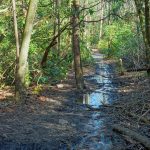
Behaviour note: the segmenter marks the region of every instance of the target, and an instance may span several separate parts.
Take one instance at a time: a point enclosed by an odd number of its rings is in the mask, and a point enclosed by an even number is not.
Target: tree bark
[[[150,45],[150,11],[149,4],[149,0],[145,0],[145,24],[146,36],[149,47]]]
[[[80,51],[79,36],[79,24],[78,26],[79,18],[79,0],[73,0],[72,3],[72,9],[73,13],[72,18],[72,49],[74,56],[74,67],[75,73],[76,85],[78,89],[82,90],[84,87],[84,82],[83,73],[81,61]]]
[[[99,39],[101,40],[103,28],[103,19],[102,19],[104,15],[104,5],[103,7],[104,3],[103,5],[103,0],[101,0],[100,7],[100,12],[101,10],[100,15],[100,20],[101,18],[100,24],[100,28]]]
[[[19,48],[20,50],[19,42],[18,29],[17,19],[16,8],[16,4],[15,0],[12,0],[13,8],[13,14],[14,28],[15,32],[16,46],[16,60],[20,59],[19,58],[19,52],[20,54],[19,50],[20,52]]]
[[[150,43],[148,42],[150,37],[149,38],[150,31],[149,31],[150,29],[149,23],[150,24],[149,18],[150,20],[149,12],[150,14],[149,9],[149,0],[145,0],[144,3],[145,7],[145,11],[144,12],[142,8],[143,2],[143,1],[138,0],[134,0],[136,8],[140,23],[141,29],[142,34],[144,43],[145,45],[145,55],[146,67],[149,68],[150,68]],[[150,74],[150,70],[148,68],[147,73]],[[144,20],[145,18],[145,22]]]
[[[16,92],[16,100],[19,101],[24,101],[24,98],[26,94],[25,84],[26,70],[27,72],[28,60],[27,62],[28,58],[29,47],[31,36],[31,35],[33,27],[33,23],[36,12],[38,0],[30,0],[29,6],[27,14],[25,27],[24,30],[22,43],[19,57],[19,64],[17,74],[17,79],[16,83],[17,81],[16,87],[17,91]]]
[[[19,58],[20,50],[19,39],[18,30],[17,19],[16,8],[16,4],[15,0],[12,0],[13,10],[13,16],[14,28],[15,32],[16,46],[16,70],[15,81],[19,80],[17,78],[17,73],[19,65]],[[16,86],[15,87],[15,91],[17,91],[17,82],[15,82]]]
[[[60,9],[59,11],[60,7],[61,0],[56,0],[56,7],[57,21],[57,31],[59,35],[60,33],[59,34],[60,31]],[[57,46],[58,56],[60,52],[60,44],[61,40],[61,36],[62,35],[58,36]]]
[[[147,67],[150,68],[150,13],[149,4],[149,0],[145,0],[145,31],[146,35],[144,36],[146,36],[147,50]],[[149,70],[148,68],[147,73],[150,74],[150,69]]]

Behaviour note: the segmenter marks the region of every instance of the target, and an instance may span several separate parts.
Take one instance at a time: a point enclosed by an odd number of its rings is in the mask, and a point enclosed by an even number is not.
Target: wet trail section
[[[97,53],[93,53],[93,57],[96,63],[95,74],[91,76],[87,76],[86,79],[87,82],[94,82],[97,86],[96,90],[90,92],[83,95],[83,99],[79,101],[79,102],[84,104],[93,111],[91,118],[88,123],[84,126],[83,130],[87,133],[80,143],[76,148],[77,149],[90,150],[102,150],[119,149],[122,147],[123,150],[124,141],[121,141],[110,128],[109,123],[111,123],[111,115],[109,116],[104,113],[100,108],[104,105],[110,105],[115,101],[117,97],[116,84],[113,83],[114,69],[110,64],[103,63],[104,59],[104,55],[102,54]],[[115,146],[118,145],[118,148]]]

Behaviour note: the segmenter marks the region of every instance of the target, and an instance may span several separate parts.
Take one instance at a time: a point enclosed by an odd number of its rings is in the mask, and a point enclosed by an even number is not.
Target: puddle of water
[[[108,72],[108,68],[105,64],[105,66],[103,64],[99,64],[98,66],[98,70],[100,66],[102,66],[107,67],[105,69],[101,70],[101,74],[103,74],[103,76],[101,75],[95,75],[87,79],[87,80],[96,81],[97,84],[101,85],[101,88],[96,90],[95,91],[91,93],[87,93],[83,95],[83,99],[78,101],[79,102],[83,104],[86,104],[92,106],[94,108],[98,108],[102,105],[104,104],[108,104],[112,102],[111,93],[108,91],[111,91],[113,89],[113,85],[111,79],[108,77],[104,77],[107,76],[108,76],[109,70]],[[102,56],[101,58],[103,58]]]
[[[97,54],[93,54],[92,56],[97,63],[99,63],[99,60],[103,61],[104,55],[103,54],[95,53]]]
[[[101,93],[101,91],[99,92],[100,91],[95,92],[97,91],[94,92],[90,94],[88,94],[88,93],[83,95],[83,99],[82,103],[85,104],[92,106],[94,108],[99,108],[99,106],[101,106],[103,104],[108,104],[108,95],[104,94],[106,93]]]
[[[108,78],[104,77],[100,75],[94,75],[96,76],[93,76],[87,80],[90,80],[88,81],[92,80],[96,80],[98,84],[109,84],[113,82]]]

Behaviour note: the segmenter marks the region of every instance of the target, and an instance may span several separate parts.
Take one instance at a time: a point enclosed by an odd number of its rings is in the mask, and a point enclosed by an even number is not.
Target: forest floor
[[[127,134],[121,134],[119,126],[144,136],[146,139],[150,138],[150,79],[147,77],[145,72],[131,72],[121,76],[116,71],[113,75],[112,82],[115,88],[116,95],[111,105],[105,104],[98,108],[93,108],[77,102],[83,99],[83,93],[91,92],[97,89],[100,85],[96,84],[96,82],[90,82],[86,79],[86,85],[87,89],[82,93],[76,90],[75,85],[74,74],[71,70],[67,79],[56,85],[51,86],[47,85],[41,86],[36,94],[31,92],[36,88],[32,86],[25,105],[15,105],[13,98],[13,90],[6,88],[4,90],[0,90],[0,150],[13,150],[17,149],[28,150],[41,150],[50,149],[55,150],[59,149],[66,150],[64,149],[87,150],[92,150],[96,149],[101,150],[106,150],[113,149],[117,150],[129,149],[131,150],[146,149],[143,143],[133,135],[133,137]],[[85,79],[96,74],[95,70],[95,66],[85,66],[84,71]],[[115,68],[114,61],[105,59],[103,63],[109,65],[113,69]],[[103,125],[100,129],[96,127],[100,124],[99,120],[103,120]],[[95,131],[99,132],[105,133],[99,137],[99,133],[91,135]],[[95,129],[91,120],[97,124]],[[96,147],[95,143],[102,146],[97,148]],[[95,119],[91,119],[95,113],[96,113]],[[105,139],[101,140],[103,135]],[[86,137],[90,134],[90,138]],[[105,145],[101,141],[105,141]]]

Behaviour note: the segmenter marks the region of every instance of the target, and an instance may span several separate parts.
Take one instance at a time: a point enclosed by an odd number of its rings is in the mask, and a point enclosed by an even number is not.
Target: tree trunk
[[[145,3],[145,10],[144,12],[142,8],[141,8],[143,3],[141,2],[143,1],[138,0],[134,0],[136,8],[140,23],[142,35],[143,35],[143,39],[145,46],[145,54],[146,64],[147,66],[145,67],[150,68],[150,46],[148,40],[149,42],[150,30],[149,32],[150,28],[149,30],[150,26],[149,25],[150,23],[149,18],[150,20],[149,12],[150,14],[149,9],[149,0],[145,0],[144,5]],[[147,72],[149,75],[150,73],[150,71],[148,68]],[[144,18],[145,16],[145,20],[144,22]]]
[[[29,6],[27,14],[25,27],[23,37],[20,53],[19,60],[19,64],[17,73],[16,88],[17,92],[16,90],[16,100],[19,101],[24,101],[25,95],[26,95],[25,86],[25,80],[26,74],[28,63],[27,59],[28,59],[29,44],[30,44],[31,35],[33,27],[33,23],[36,12],[38,0],[30,0]]]
[[[72,3],[72,13],[73,11],[72,20],[72,49],[74,56],[74,65],[75,73],[76,85],[78,89],[82,90],[84,87],[84,82],[83,73],[81,61],[80,51],[79,36],[79,27],[78,23],[79,19],[79,0],[73,0]]]
[[[20,46],[19,45],[19,41],[18,30],[17,19],[16,8],[16,4],[15,0],[12,0],[13,7],[13,11],[14,25],[15,34],[16,44],[16,60],[20,59],[19,58],[19,52],[20,54],[19,50]],[[17,60],[17,62],[18,62],[18,61]]]
[[[57,20],[57,31],[60,36],[58,36],[57,48],[58,54],[59,56],[60,52],[60,46],[61,38],[60,40],[61,36],[59,32],[60,32],[60,10],[59,12],[61,0],[56,0],[56,6]]]
[[[147,50],[147,56],[148,54],[147,59],[147,67],[150,68],[150,15],[149,4],[149,0],[145,0],[145,31],[146,35],[144,36],[146,36]],[[150,74],[150,69],[148,69],[147,73]]]
[[[148,42],[149,47],[150,45],[150,10],[149,6],[150,8],[149,4],[149,0],[145,0],[145,27],[147,40]]]
[[[101,40],[103,27],[103,19],[102,19],[104,15],[104,5],[103,0],[101,0],[100,7],[100,19],[101,19],[100,23],[100,27],[99,40]]]
[[[53,7],[54,11],[55,16],[56,14],[56,18],[54,20],[54,33],[55,37],[57,35],[59,35],[56,40],[56,44],[54,48],[56,49],[56,52],[59,58],[60,50],[60,40],[61,34],[59,33],[60,31],[60,15],[59,11],[60,7],[59,8],[60,0],[54,0],[53,2],[54,4],[53,5],[54,9]]]
[[[16,70],[15,81],[19,80],[17,78],[17,73],[19,65],[19,58],[20,50],[19,41],[18,30],[17,19],[16,8],[16,4],[15,0],[12,0],[13,8],[13,14],[14,28],[15,32],[16,46]],[[16,86],[14,87],[16,88],[15,91],[17,91],[17,82],[15,82]]]

